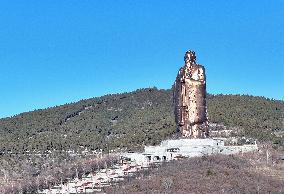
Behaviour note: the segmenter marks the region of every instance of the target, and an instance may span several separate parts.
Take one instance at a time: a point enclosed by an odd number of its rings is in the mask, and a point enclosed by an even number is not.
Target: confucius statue
[[[189,50],[185,53],[184,60],[185,64],[179,71],[177,76],[173,87],[174,93],[175,117],[178,132],[182,134],[183,137],[196,138],[205,138],[209,136],[208,123],[207,109],[206,102],[206,81],[205,70],[203,66],[196,64],[196,57],[194,51]]]

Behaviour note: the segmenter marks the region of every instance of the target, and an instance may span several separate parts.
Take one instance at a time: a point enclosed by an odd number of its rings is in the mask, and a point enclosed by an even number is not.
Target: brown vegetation
[[[157,170],[153,171],[150,175],[143,178],[141,177],[127,183],[121,184],[119,186],[108,188],[107,193],[191,193],[284,193],[284,163],[280,160],[278,160],[275,154],[269,158],[268,165],[266,162],[266,152],[260,153],[252,153],[241,156],[230,156],[218,155],[195,158],[191,158],[187,160],[177,161],[166,164]]]
[[[62,182],[64,183],[69,179],[73,179],[77,176],[80,178],[83,174],[87,174],[96,170],[99,168],[104,168],[108,166],[112,165],[117,162],[119,158],[113,155],[112,156],[108,156],[101,158],[96,158],[85,160],[78,160],[75,162],[69,163],[65,163],[59,166],[55,165],[51,165],[37,175],[32,177],[32,173],[26,175],[26,177],[22,177],[18,180],[13,179],[13,181],[7,180],[1,184],[0,191],[1,194],[26,193],[30,193],[38,190],[44,188],[49,188],[53,186]]]

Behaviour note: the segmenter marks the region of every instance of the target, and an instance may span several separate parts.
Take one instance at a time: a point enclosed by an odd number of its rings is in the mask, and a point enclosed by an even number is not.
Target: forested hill
[[[83,100],[77,102],[51,108],[24,113],[18,115],[10,118],[0,119],[0,151],[6,153],[9,151],[20,153],[29,150],[65,150],[70,149],[74,150],[87,148],[92,149],[111,149],[137,147],[146,144],[154,144],[158,143],[175,132],[175,128],[172,100],[172,90],[159,90],[155,88],[148,89],[141,89],[128,93],[116,94]],[[243,129],[243,134],[265,140],[274,138],[273,131],[284,130],[284,122],[283,118],[284,110],[284,102],[260,97],[233,95],[208,95],[208,109],[210,122],[219,123],[228,126],[237,126]]]

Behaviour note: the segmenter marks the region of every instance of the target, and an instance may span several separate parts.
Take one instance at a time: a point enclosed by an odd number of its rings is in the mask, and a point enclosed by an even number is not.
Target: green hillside
[[[77,102],[40,110],[20,114],[16,116],[9,118],[0,119],[0,148],[2,153],[21,153],[31,150],[37,150],[43,152],[47,150],[66,150],[70,149],[75,150],[88,148],[94,150],[100,149],[109,150],[120,148],[130,148],[134,149],[139,148],[145,144],[156,144],[175,133],[175,127],[172,102],[172,90],[159,90],[155,88],[149,88],[147,89],[141,89],[128,93],[116,94],[83,100]],[[210,122],[217,123],[221,123],[227,126],[237,126],[242,129],[242,134],[262,140],[273,140],[283,144],[283,139],[275,137],[274,132],[284,130],[284,122],[283,118],[284,110],[284,102],[260,97],[233,95],[208,95],[208,109]]]

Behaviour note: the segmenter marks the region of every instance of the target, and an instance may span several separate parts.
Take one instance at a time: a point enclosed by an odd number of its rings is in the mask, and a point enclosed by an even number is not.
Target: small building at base
[[[145,146],[143,153],[126,153],[122,154],[122,157],[127,158],[131,161],[133,161],[140,165],[144,166],[150,164],[148,163],[176,160],[184,158],[195,157],[216,154],[223,154],[227,155],[248,152],[258,150],[258,147],[256,143],[252,145],[232,146],[225,146],[225,138],[210,138],[206,139],[184,139],[168,140],[162,141],[160,145],[156,146]]]

